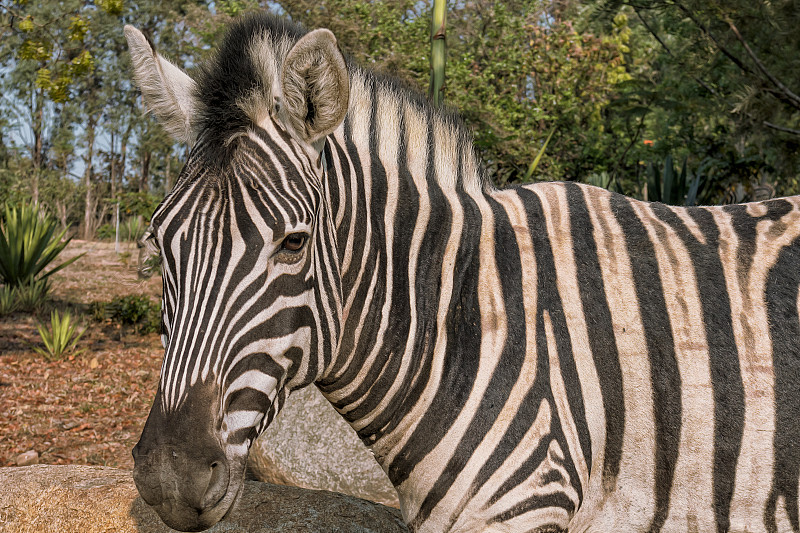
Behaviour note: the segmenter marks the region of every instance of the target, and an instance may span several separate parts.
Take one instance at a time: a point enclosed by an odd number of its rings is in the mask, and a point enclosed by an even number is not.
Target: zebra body
[[[163,257],[166,355],[156,400],[135,453],[137,487],[170,526],[195,531],[222,519],[239,495],[248,445],[273,419],[291,390],[315,383],[371,449],[398,491],[404,516],[412,531],[766,531],[800,531],[798,516],[800,378],[800,198],[715,208],[678,208],[640,202],[592,186],[553,182],[496,191],[486,183],[465,128],[386,79],[344,63],[329,32],[304,32],[263,15],[238,24],[196,82],[157,55],[137,31],[126,27],[137,77],[148,105],[176,137],[196,142],[179,182],[154,215],[151,240]]]

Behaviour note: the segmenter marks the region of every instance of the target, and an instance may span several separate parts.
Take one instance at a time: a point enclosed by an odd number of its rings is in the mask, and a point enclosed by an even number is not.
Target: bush
[[[120,221],[119,232],[120,242],[136,242],[142,237],[148,224],[142,217],[134,216]],[[95,238],[104,241],[115,241],[116,237],[116,228],[114,223],[108,223],[100,226],[96,231]]]
[[[8,285],[0,286],[0,316],[12,313],[14,311],[18,308],[17,289]]]
[[[3,222],[0,225],[0,281],[12,287],[19,287],[25,284],[30,284],[66,247],[71,238],[64,239],[67,230],[56,233],[57,223],[34,205],[22,205],[16,208],[6,204]],[[83,255],[83,253],[62,263],[38,278],[42,280],[71,264]]]
[[[147,226],[141,217],[132,217],[123,221],[120,225],[120,240],[128,242],[136,242],[143,236]]]
[[[52,361],[60,359],[63,355],[73,350],[86,330],[78,332],[76,323],[71,320],[71,316],[69,312],[65,312],[63,316],[59,315],[58,311],[54,310],[51,313],[51,328],[47,330],[41,322],[38,326],[38,330],[44,344],[45,348],[34,347],[35,350],[49,360]]]
[[[114,225],[106,223],[100,226],[97,230],[95,234],[95,239],[103,241],[114,241],[116,233]]]
[[[18,309],[22,311],[29,312],[37,311],[47,298],[50,288],[49,279],[43,278],[41,279],[32,279],[14,288],[15,296]]]
[[[134,326],[135,331],[142,333],[159,333],[161,323],[161,304],[153,302],[147,295],[130,295],[115,298],[109,303],[95,302],[90,306],[91,315],[97,320],[111,320],[124,324]]]

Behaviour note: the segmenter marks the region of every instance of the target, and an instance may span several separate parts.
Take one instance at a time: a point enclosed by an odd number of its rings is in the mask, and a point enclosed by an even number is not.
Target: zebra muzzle
[[[226,498],[231,480],[231,470],[225,456],[221,450],[211,450],[203,446],[194,446],[189,442],[182,446],[160,445],[149,447],[143,437],[133,450],[135,464],[133,477],[142,499],[156,511],[166,525],[174,529],[184,531],[199,531],[209,528],[224,516],[232,504],[232,498]]]

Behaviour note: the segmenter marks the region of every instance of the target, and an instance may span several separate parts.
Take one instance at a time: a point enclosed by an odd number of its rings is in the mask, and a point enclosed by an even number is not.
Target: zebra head
[[[323,363],[320,353],[330,346],[337,327],[319,322],[320,285],[335,289],[341,284],[325,265],[332,233],[323,195],[325,137],[343,122],[348,106],[349,78],[346,65],[332,32],[320,29],[304,35],[291,25],[270,33],[245,20],[232,30],[216,58],[203,68],[197,82],[157,53],[142,33],[128,25],[125,29],[137,81],[147,106],[173,136],[192,145],[188,160],[175,187],[155,212],[145,245],[160,254],[163,274],[163,321],[165,354],[157,394],[139,442],[134,448],[134,479],[141,496],[172,529],[200,531],[220,521],[231,509],[242,489],[249,445],[274,417],[291,389],[313,382]]]

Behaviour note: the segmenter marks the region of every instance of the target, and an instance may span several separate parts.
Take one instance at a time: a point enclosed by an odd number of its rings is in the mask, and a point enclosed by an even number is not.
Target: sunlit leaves
[[[82,76],[91,72],[94,67],[94,59],[89,51],[90,50],[83,50],[80,54],[71,61],[68,70],[73,77]]]
[[[31,17],[27,17],[25,18],[19,22],[18,26],[21,31],[25,32],[29,32],[33,30],[34,28],[33,19],[32,21]]]
[[[118,16],[122,14],[124,5],[123,0],[96,0],[96,5],[108,14],[112,16]]]
[[[68,39],[71,41],[82,42],[87,32],[88,32],[89,24],[87,20],[78,16],[73,16],[71,19],[70,25],[67,32]]]
[[[47,41],[34,38],[30,38],[23,41],[18,51],[17,57],[22,60],[45,61],[51,57],[51,45]]]
[[[49,12],[45,7],[16,2],[17,10],[13,13],[17,17],[16,27],[19,45],[11,48],[18,62],[17,68],[27,69],[33,74],[33,86],[42,91],[51,102],[62,103],[67,101],[76,83],[93,73],[95,68],[95,59],[92,53],[90,42],[102,28],[98,24],[105,13],[120,15],[123,8],[123,0],[98,0],[99,10],[87,10],[87,3],[73,3],[70,7],[64,6],[65,12],[59,13]]]
[[[246,4],[242,2],[235,0],[220,0],[217,4],[217,8],[222,12],[231,17],[237,16],[243,12],[246,8]]]

